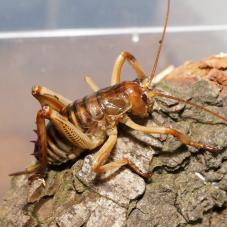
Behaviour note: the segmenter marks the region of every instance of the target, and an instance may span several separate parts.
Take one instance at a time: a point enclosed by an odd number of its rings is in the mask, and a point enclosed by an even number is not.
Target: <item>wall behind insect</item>
[[[9,186],[10,180],[8,174],[17,170],[21,170],[34,159],[29,155],[33,150],[33,145],[28,142],[36,137],[32,131],[35,127],[35,115],[39,108],[37,101],[29,94],[32,84],[40,84],[52,89],[73,100],[82,97],[91,92],[83,80],[84,75],[90,75],[101,88],[109,85],[113,65],[116,58],[123,49],[133,52],[147,73],[151,71],[153,57],[161,34],[139,34],[135,29],[147,26],[151,27],[162,26],[165,13],[166,1],[162,0],[145,0],[141,1],[133,0],[117,1],[95,0],[91,1],[73,0],[64,1],[60,0],[35,0],[13,1],[1,0],[0,5],[0,103],[1,107],[0,116],[0,199]],[[210,31],[184,32],[168,33],[160,61],[160,70],[171,64],[178,65],[190,59],[198,59],[221,52],[227,52],[226,30],[214,32],[215,26]],[[225,11],[227,4],[225,0],[214,1],[210,0],[190,0],[186,1],[176,0],[171,2],[171,13],[169,26],[227,25]],[[135,30],[133,34],[122,35],[118,34],[113,35],[85,36],[80,37],[67,34],[63,37],[58,37],[58,29],[99,28],[127,28],[134,26]],[[29,32],[34,31],[47,31],[51,33],[54,29],[57,36],[42,38],[38,35],[29,38]],[[126,65],[123,72],[123,79],[134,79],[134,72]],[[27,37],[21,37],[28,30]],[[14,38],[11,37],[13,31]]]

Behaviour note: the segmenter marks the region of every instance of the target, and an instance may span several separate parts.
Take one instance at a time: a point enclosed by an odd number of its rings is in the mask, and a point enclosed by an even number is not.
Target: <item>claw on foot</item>
[[[204,147],[204,149],[209,150],[207,151],[214,153],[212,152],[216,152],[221,151],[221,148],[219,147],[213,147],[208,146]]]

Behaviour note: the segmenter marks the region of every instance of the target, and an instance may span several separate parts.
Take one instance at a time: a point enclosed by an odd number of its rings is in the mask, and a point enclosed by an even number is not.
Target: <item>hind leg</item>
[[[83,149],[87,149],[91,150],[100,145],[101,144],[103,139],[99,140],[99,139],[90,138],[86,133],[82,132],[80,128],[73,124],[60,113],[48,106],[44,106],[42,109],[44,117],[50,121],[59,131],[66,138],[75,146]]]
[[[36,121],[37,129],[38,140],[35,146],[35,152],[37,157],[39,161],[39,168],[37,172],[41,175],[44,175],[47,165],[47,135],[45,121],[45,112],[43,108],[37,113]],[[65,107],[71,103],[72,102],[61,95],[53,91],[42,86],[34,86],[32,89],[32,95],[36,98],[37,98],[41,105],[41,106],[48,105],[55,110],[59,112],[63,111]]]
[[[44,176],[47,165],[47,135],[45,121],[45,117],[43,111],[44,110],[40,110],[39,112],[38,110],[36,121],[37,126],[38,144],[37,143],[38,149],[38,158],[40,165],[39,173]]]
[[[37,127],[37,131],[38,139],[35,146],[35,151],[34,155],[37,157],[38,161],[38,162],[34,164],[29,166],[23,171],[21,171],[10,174],[10,176],[20,175],[21,174],[25,174],[36,173],[42,175],[40,176],[44,176],[47,165],[47,138],[45,122],[45,118],[43,114],[43,110],[39,110],[37,114],[36,121]]]
[[[42,109],[38,111],[36,118],[37,131],[38,139],[36,143],[35,141],[35,156],[37,157],[38,161],[38,162],[34,164],[29,166],[23,171],[17,172],[10,174],[10,176],[23,174],[36,173],[40,174],[42,177],[45,173],[45,172],[47,165],[47,135],[45,121],[44,110]],[[32,88],[32,95],[40,102],[41,106],[48,105],[52,107],[55,111],[61,112],[63,111],[65,107],[71,103],[71,101],[65,98],[59,94],[42,86],[37,85]]]
[[[53,91],[45,87],[37,85],[32,88],[32,95],[40,102],[41,106],[47,105],[59,112],[61,112],[64,108],[65,107],[71,103],[72,103],[72,101]]]

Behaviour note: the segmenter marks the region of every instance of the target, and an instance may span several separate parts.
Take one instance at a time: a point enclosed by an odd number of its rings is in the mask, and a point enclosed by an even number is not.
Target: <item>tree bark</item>
[[[212,153],[183,145],[172,136],[146,135],[121,126],[117,144],[112,153],[110,160],[116,160],[127,157],[137,164],[144,172],[148,171],[152,173],[151,178],[146,181],[128,168],[122,168],[109,176],[103,175],[97,177],[91,170],[91,165],[93,154],[86,153],[70,167],[59,170],[50,170],[46,179],[39,179],[34,181],[29,186],[27,176],[24,175],[12,178],[12,185],[0,207],[0,226],[50,226],[54,227],[85,226],[145,226],[227,226],[227,220],[226,194],[227,188],[227,123],[199,109],[166,98],[156,97],[153,111],[148,119],[134,119],[144,125],[169,127],[174,128],[190,136],[193,140],[212,146],[221,148],[218,152]],[[200,104],[223,115],[227,115],[227,67],[227,56],[215,56],[204,60],[193,62],[188,62],[169,73],[156,87],[159,91]]]

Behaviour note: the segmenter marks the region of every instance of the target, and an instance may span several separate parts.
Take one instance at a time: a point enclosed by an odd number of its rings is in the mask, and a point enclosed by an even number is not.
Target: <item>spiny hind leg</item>
[[[100,141],[96,141],[93,139],[92,139],[89,137],[78,128],[70,122],[62,115],[61,114],[50,107],[48,106],[44,106],[42,110],[45,117],[45,118],[49,119],[62,134],[63,135],[75,146],[77,146],[83,149],[87,149],[91,150],[100,145]]]
[[[108,158],[113,148],[117,141],[117,129],[115,128],[109,136],[107,140],[103,145],[95,156],[94,159],[92,167],[92,170],[97,173],[101,173],[109,171],[113,169],[118,169],[123,166],[128,165],[136,172],[140,175],[146,178],[150,175],[146,173],[145,173],[138,168],[133,162],[126,158],[108,163],[104,165],[104,163]]]
[[[40,164],[39,173],[42,176],[44,176],[47,165],[47,135],[45,122],[45,118],[43,110],[41,109],[42,110],[38,111],[36,119],[37,129],[38,140],[35,149],[37,149],[38,159]]]
[[[10,176],[18,175],[23,174],[28,174],[33,173],[41,175],[39,176],[44,176],[47,165],[47,138],[45,122],[45,118],[43,114],[43,110],[39,110],[36,117],[37,131],[38,139],[36,143],[35,141],[35,148],[34,155],[37,157],[38,161],[38,162],[29,166],[23,171],[17,172],[10,174]]]
[[[141,131],[148,134],[160,134],[171,135],[175,137],[182,143],[186,145],[189,145],[198,149],[204,149],[209,151],[212,152],[218,151],[218,148],[211,147],[207,145],[200,143],[195,142],[191,140],[188,136],[174,129],[161,127],[150,127],[142,126],[134,122],[128,117],[127,116],[126,120],[122,121],[122,123],[135,130]]]
[[[120,82],[121,78],[121,73],[123,65],[127,59],[128,62],[132,67],[136,73],[138,79],[145,79],[145,74],[139,63],[138,63],[136,59],[131,53],[124,51],[118,57],[114,65],[113,72],[112,71],[112,76],[111,85],[114,85]]]
[[[41,106],[47,105],[56,110],[57,111],[61,112],[68,104],[72,103],[72,101],[53,91],[45,87],[38,85],[37,85],[32,88],[32,95],[40,102]]]
[[[30,165],[25,168],[25,170],[20,171],[9,174],[9,176],[16,176],[24,174],[28,174],[35,173],[39,172],[40,166],[39,162],[38,162],[34,164],[32,164]]]

